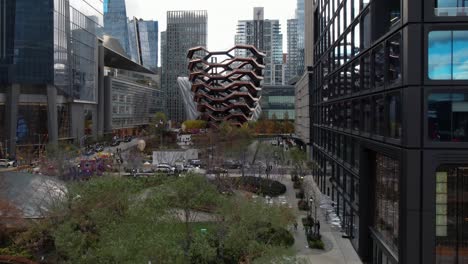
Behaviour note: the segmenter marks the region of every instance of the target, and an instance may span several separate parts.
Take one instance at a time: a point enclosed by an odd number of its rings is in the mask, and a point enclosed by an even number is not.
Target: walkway
[[[289,177],[285,177],[281,182],[287,186],[287,192],[285,195],[289,204],[293,206],[298,214],[297,220],[298,226],[298,230],[294,232],[295,238],[295,242],[294,246],[297,251],[297,256],[305,261],[305,263],[314,264],[362,264],[362,262],[358,256],[349,239],[342,238],[342,234],[338,228],[331,226],[326,222],[321,209],[318,210],[318,218],[321,224],[320,232],[325,246],[325,250],[309,249],[306,238],[304,228],[302,224],[302,218],[307,216],[307,212],[298,210],[297,205],[298,199],[294,196],[297,190],[293,189],[293,184]],[[316,187],[310,176],[306,178],[307,189]]]

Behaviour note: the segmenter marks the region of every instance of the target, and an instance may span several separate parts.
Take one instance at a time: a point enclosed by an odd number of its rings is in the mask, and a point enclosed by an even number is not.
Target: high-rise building
[[[264,19],[264,7],[254,7],[254,16],[252,20],[242,20],[238,21],[237,30],[235,41],[236,45],[252,45],[268,55],[265,59],[264,85],[279,85],[283,84],[283,36],[281,33],[281,26],[278,20],[274,20]],[[235,56],[245,57],[244,51],[239,51]]]
[[[104,0],[104,28],[105,34],[110,35],[118,40],[128,56],[130,53],[129,40],[128,23],[125,0]],[[101,2],[103,0],[97,0]]]
[[[466,1],[424,0],[389,1],[385,0],[361,1],[319,1],[315,19],[316,39],[312,84],[313,159],[317,165],[313,176],[323,192],[329,195],[334,202],[337,215],[342,219],[343,229],[365,263],[397,263],[406,264],[467,263],[468,239],[466,235],[468,214],[467,206],[468,108],[468,16]]]
[[[133,62],[121,54],[124,52],[118,41],[107,36],[102,36],[103,20],[103,1],[85,2],[63,1],[7,0],[0,3],[0,19],[3,23],[0,32],[0,157],[16,156],[21,163],[22,154],[40,150],[47,143],[70,142],[83,142],[84,138],[101,136],[114,130],[112,119],[112,104],[116,99],[125,106],[122,113],[126,119],[145,118],[139,113],[147,113],[145,104],[144,111],[133,111],[140,106],[138,96],[114,97],[113,91],[121,89],[123,95],[132,89],[136,94],[152,89],[144,97],[156,101],[149,94],[160,94],[151,84],[156,78],[151,71]],[[144,78],[131,73],[132,79],[118,78],[118,85],[105,85],[105,75],[111,73],[105,66],[110,68],[146,74]],[[143,124],[127,122],[125,128]],[[146,115],[147,125],[150,118]]]
[[[311,101],[312,73],[312,69],[314,58],[314,40],[316,37],[314,33],[314,13],[316,9],[315,2],[314,0],[304,0],[304,22],[305,20],[304,29],[304,58],[305,69],[304,73],[300,75],[295,85],[295,133],[307,147],[308,154],[310,155],[311,145]],[[297,55],[301,55],[301,53],[295,50]],[[296,16],[301,17],[298,13]],[[297,37],[299,40],[299,33]],[[294,45],[297,42],[293,42]]]
[[[288,19],[287,22],[287,41],[288,47],[287,45],[288,55],[286,65],[286,82],[291,81],[295,77],[299,76],[303,73],[300,70],[300,52],[298,44],[298,19]]]
[[[134,18],[128,24],[130,51],[131,58],[138,63],[156,72],[158,65],[158,52],[159,38],[158,21],[150,21]]]
[[[288,61],[286,65],[286,82],[294,82],[296,78],[300,78],[304,72],[305,68],[305,25],[305,4],[304,0],[297,0],[296,18],[287,20],[287,32],[288,54],[289,54]]]
[[[13,156],[17,145],[36,145],[73,137],[77,128],[72,121],[82,119],[85,111],[96,111],[95,105],[98,100],[98,65],[103,62],[98,55],[99,45],[98,39],[103,28],[103,1],[84,2],[64,1],[59,3],[56,1],[9,0],[1,2],[0,19],[2,25],[0,37],[0,140]]]
[[[189,73],[187,68],[188,62],[187,54],[190,48],[200,46],[206,47],[207,43],[207,24],[208,16],[207,11],[167,11],[167,30],[162,33],[162,43],[161,47],[162,61],[162,88],[166,97],[166,109],[169,119],[178,122],[185,121],[185,115],[184,104],[178,86],[178,77],[188,76]]]

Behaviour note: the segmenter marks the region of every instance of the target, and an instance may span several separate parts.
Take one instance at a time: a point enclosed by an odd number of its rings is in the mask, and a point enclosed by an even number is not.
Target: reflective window
[[[375,87],[379,87],[384,85],[385,77],[385,50],[383,46],[379,46],[373,54],[374,64],[374,81]]]
[[[371,87],[371,61],[370,56],[369,54],[364,56],[362,73],[363,79],[363,89],[370,89]]]
[[[430,95],[428,99],[428,135],[431,140],[438,141],[467,142],[468,138],[467,134],[468,130],[468,93],[436,93]]]
[[[398,161],[386,156],[377,153],[375,163],[375,203],[374,222],[373,226],[379,234],[384,242],[396,253],[398,253],[399,237],[399,205],[400,199],[399,184],[400,166]]]
[[[429,33],[428,40],[429,40],[428,57],[428,77],[433,80],[468,80],[468,70],[466,66],[468,62],[468,31],[433,31]]]
[[[354,100],[353,103],[353,129],[356,130],[360,130],[361,111],[360,105],[360,101],[358,100]]]
[[[468,1],[466,0],[435,0],[435,15],[438,16],[466,16],[468,11]]]
[[[396,34],[395,36],[391,37],[387,43],[389,60],[388,71],[388,80],[390,84],[397,83],[401,81],[401,65],[400,52],[401,38],[401,34]]]
[[[372,113],[373,111],[370,99],[367,98],[363,100],[363,126],[364,124],[363,130],[366,132],[372,132]]]
[[[401,105],[401,97],[399,93],[395,93],[388,96],[388,120],[389,137],[398,139],[401,138],[402,132],[401,120],[402,116]]]
[[[386,129],[385,120],[385,101],[383,97],[379,96],[373,98],[374,106],[374,112],[373,110],[374,116],[374,133],[378,135],[385,136]]]
[[[468,263],[468,256],[466,253],[468,250],[468,222],[465,220],[468,219],[468,199],[466,195],[468,191],[468,171],[467,167],[448,166],[442,166],[437,170],[436,175],[435,223],[436,245],[435,251],[436,257],[436,263],[441,264],[457,264]]]

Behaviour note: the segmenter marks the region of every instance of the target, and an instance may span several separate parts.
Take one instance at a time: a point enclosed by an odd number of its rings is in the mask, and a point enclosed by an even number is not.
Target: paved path
[[[309,249],[307,243],[304,228],[302,224],[302,218],[307,216],[307,212],[298,210],[297,205],[298,198],[296,199],[295,194],[297,190],[293,189],[293,184],[289,177],[282,179],[283,184],[287,185],[287,192],[285,195],[289,204],[292,205],[298,216],[297,218],[298,230],[293,232],[295,236],[295,242],[294,247],[297,252],[297,256],[305,261],[305,263],[316,264],[362,264],[349,239],[342,238],[342,234],[338,228],[330,226],[326,221],[320,208],[318,211],[318,218],[321,224],[321,228],[320,230],[325,246],[325,250]],[[312,188],[316,187],[311,180],[310,175],[306,180],[307,187]]]

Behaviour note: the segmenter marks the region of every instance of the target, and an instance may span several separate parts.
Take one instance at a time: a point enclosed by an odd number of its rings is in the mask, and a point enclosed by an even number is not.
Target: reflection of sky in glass
[[[462,7],[463,5],[463,1],[461,0],[438,0],[437,3],[437,7],[440,8],[458,7]]]
[[[451,35],[451,31],[433,31],[429,33],[429,42],[428,75],[430,79],[435,80],[444,80],[451,79],[452,73],[451,57],[452,51]]]
[[[104,13],[105,15],[108,11],[108,1],[110,0],[104,0]]]
[[[429,65],[428,74],[429,78],[433,80],[468,80],[468,31],[434,31],[429,33],[429,50],[428,67]]]
[[[453,31],[453,80],[468,80],[468,31]]]

